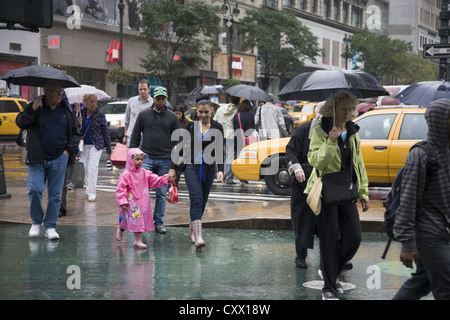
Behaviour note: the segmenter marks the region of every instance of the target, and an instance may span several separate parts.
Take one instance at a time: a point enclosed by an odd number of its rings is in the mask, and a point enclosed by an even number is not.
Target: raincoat
[[[119,226],[122,230],[127,230],[131,232],[145,232],[154,230],[151,202],[149,192],[149,188],[157,188],[169,183],[167,174],[163,176],[159,176],[146,169],[142,168],[137,169],[132,158],[133,154],[137,152],[143,153],[139,148],[130,148],[127,153],[126,170],[120,175],[116,191],[116,197],[118,205],[120,209]],[[128,204],[127,211],[120,207],[125,204]]]
[[[338,142],[330,141],[320,122],[312,126],[312,132],[310,146],[310,150],[308,154],[308,161],[312,166],[318,170],[320,175],[337,172],[341,169],[341,154],[338,147]],[[358,184],[358,199],[369,199],[368,190],[368,185],[369,183],[362,156],[360,146],[359,136],[356,132],[357,130],[353,122],[349,121],[346,127],[356,133],[350,135],[349,141],[351,149],[353,153],[353,165],[357,176]],[[316,170],[312,170],[311,176],[308,180],[307,186],[304,192],[305,194],[309,194],[317,178]],[[322,122],[326,120],[323,117]]]

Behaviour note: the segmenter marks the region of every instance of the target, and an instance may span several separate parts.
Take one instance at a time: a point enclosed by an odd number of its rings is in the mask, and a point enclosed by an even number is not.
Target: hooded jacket
[[[234,137],[234,131],[233,120],[234,116],[237,112],[238,108],[238,106],[230,103],[230,104],[223,105],[219,108],[217,110],[215,115],[214,116],[213,120],[214,120],[220,123],[223,127],[224,135],[225,139],[233,139]]]
[[[394,234],[401,243],[403,251],[416,251],[415,238],[423,237],[432,238],[441,238],[450,242],[450,215],[449,211],[450,205],[450,169],[449,154],[448,123],[450,108],[450,99],[440,99],[431,103],[425,112],[425,116],[428,126],[428,137],[427,142],[431,145],[439,167],[428,178],[426,174],[428,156],[422,148],[413,148],[407,158],[401,184],[400,203],[396,216],[394,227]]]
[[[149,192],[149,188],[157,188],[169,183],[167,174],[163,176],[159,176],[146,169],[136,167],[132,158],[135,153],[143,153],[139,148],[130,148],[127,153],[126,170],[120,175],[115,193],[119,208],[121,205],[128,205],[128,210],[124,210],[120,208],[120,228],[133,232],[144,232],[154,230],[152,210]]]

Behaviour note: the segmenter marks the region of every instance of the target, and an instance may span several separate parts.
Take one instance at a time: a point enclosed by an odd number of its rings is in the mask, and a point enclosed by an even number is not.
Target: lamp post
[[[233,8],[231,4],[230,4],[228,0],[224,0],[224,2],[222,6],[222,10],[225,14],[228,10],[229,12],[229,16],[227,17],[227,21],[226,25],[228,28],[229,33],[228,37],[229,57],[229,78],[232,79],[232,58],[233,40],[232,38],[234,29],[233,28],[234,19],[233,15],[237,17],[239,15],[240,11],[238,8],[238,3],[235,4]]]
[[[345,68],[347,71],[348,67],[348,58],[349,44],[350,44],[352,40],[350,36],[348,36],[348,38],[346,33],[343,39],[344,43],[345,41],[346,46],[345,59],[346,57],[345,62]]]
[[[119,61],[120,69],[123,69],[123,26],[123,17],[125,6],[125,5],[123,2],[123,0],[119,0],[118,6],[119,12],[120,22],[120,45],[119,43],[120,51],[119,49],[120,56],[119,54],[120,59]]]

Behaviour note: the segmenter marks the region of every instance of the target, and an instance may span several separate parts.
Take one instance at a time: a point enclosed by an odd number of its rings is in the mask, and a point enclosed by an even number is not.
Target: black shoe
[[[307,268],[307,264],[305,260],[306,259],[300,258],[298,255],[295,259],[295,263],[296,267],[303,268]]]
[[[61,217],[66,216],[66,212],[60,210],[58,216],[59,217]]]
[[[165,234],[167,232],[166,228],[160,225],[161,226],[156,226],[155,229],[156,232],[161,234]]]

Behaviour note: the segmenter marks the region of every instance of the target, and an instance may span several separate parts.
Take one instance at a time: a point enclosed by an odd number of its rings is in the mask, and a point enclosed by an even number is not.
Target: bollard
[[[2,152],[0,150],[0,199],[6,198],[10,198],[12,196],[8,193],[7,193],[5,177]]]

